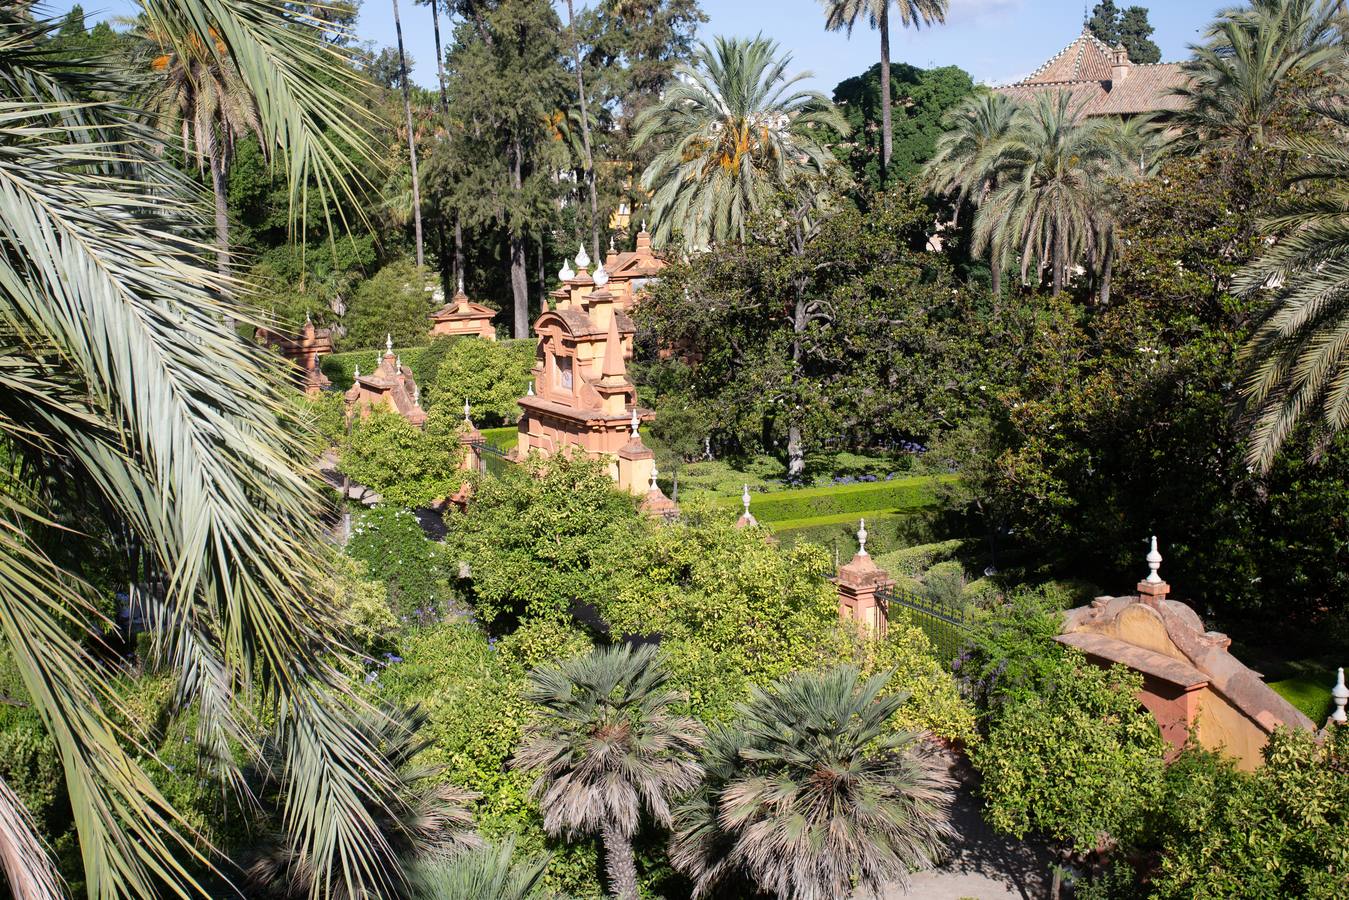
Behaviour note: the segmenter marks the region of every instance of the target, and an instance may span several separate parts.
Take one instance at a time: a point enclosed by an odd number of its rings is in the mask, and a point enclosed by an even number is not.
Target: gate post
[[[464,471],[479,472],[483,471],[483,462],[480,448],[485,440],[470,418],[471,408],[467,398],[464,405],[464,421],[461,427],[460,442],[465,447],[465,454],[459,468]]]
[[[888,613],[883,600],[878,594],[889,590],[895,584],[889,574],[877,566],[866,551],[865,544],[867,537],[864,520],[861,520],[858,534],[859,550],[851,561],[840,567],[835,581],[839,595],[839,613],[842,620],[854,623],[877,637],[884,637],[888,628]]]

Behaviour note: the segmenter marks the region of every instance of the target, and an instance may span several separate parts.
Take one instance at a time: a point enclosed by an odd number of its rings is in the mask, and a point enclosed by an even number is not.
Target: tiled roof
[[[1043,84],[1082,81],[1096,81],[1109,80],[1111,76],[1111,48],[1085,29],[1079,37],[1020,83],[1025,84]]]
[[[1085,30],[1074,42],[1021,82],[996,88],[998,92],[1015,99],[1026,100],[1046,92],[1069,91],[1073,96],[1073,101],[1084,116],[1133,115],[1181,109],[1185,102],[1174,90],[1187,84],[1187,77],[1179,63],[1140,64],[1128,63],[1127,76],[1116,83],[1112,78],[1111,48]]]

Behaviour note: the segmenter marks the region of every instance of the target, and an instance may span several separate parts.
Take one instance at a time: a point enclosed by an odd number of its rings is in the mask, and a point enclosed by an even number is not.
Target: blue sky
[[[947,25],[919,31],[892,31],[892,59],[924,67],[953,64],[963,67],[979,81],[1004,82],[1024,76],[1079,34],[1083,15],[1083,0],[951,0]],[[828,92],[840,81],[865,69],[879,58],[877,33],[859,27],[850,40],[842,33],[825,33],[819,0],[701,0],[710,20],[700,32],[704,36],[719,34],[750,36],[760,32],[776,40],[795,57],[794,71],[813,71],[812,86]],[[1198,32],[1210,21],[1215,10],[1231,4],[1228,0],[1138,0],[1151,8],[1154,37],[1167,61],[1187,58],[1187,45],[1198,40]],[[435,84],[434,47],[428,7],[400,0],[405,40],[416,63],[413,80],[429,88]],[[378,47],[395,43],[390,0],[365,0],[358,28],[360,40],[373,40]],[[130,0],[83,0],[89,19],[128,14],[136,5]],[[47,9],[64,12],[73,4],[71,0],[47,0]],[[447,37],[448,26],[442,23],[442,34]]]

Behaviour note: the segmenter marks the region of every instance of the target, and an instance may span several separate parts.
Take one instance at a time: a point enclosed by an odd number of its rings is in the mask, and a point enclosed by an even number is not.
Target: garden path
[[[918,897],[922,900],[1035,900],[1049,896],[1050,855],[1043,846],[995,834],[981,817],[979,800],[973,794],[974,774],[967,763],[951,754],[952,772],[961,785],[951,815],[951,822],[958,836],[949,860],[939,867],[915,874],[910,879],[906,890],[894,885],[883,896],[883,900]]]

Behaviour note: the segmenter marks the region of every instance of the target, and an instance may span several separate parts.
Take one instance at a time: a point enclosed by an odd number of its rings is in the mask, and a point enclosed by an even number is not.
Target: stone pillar
[[[859,550],[852,560],[841,567],[835,580],[839,595],[839,608],[840,618],[861,627],[875,637],[884,637],[888,629],[888,612],[883,601],[878,596],[878,592],[892,588],[894,583],[889,574],[875,564],[865,549],[866,532],[864,522],[859,530]]]
[[[654,453],[642,443],[640,436],[635,435],[617,452],[618,488],[637,496],[643,497],[647,494],[655,464]]]

